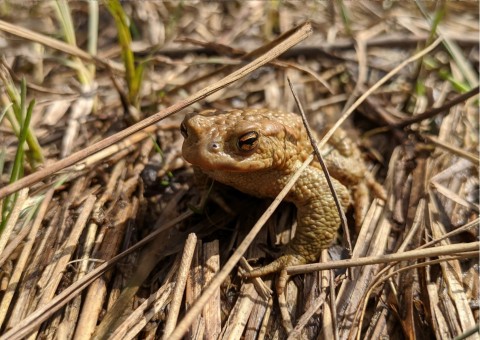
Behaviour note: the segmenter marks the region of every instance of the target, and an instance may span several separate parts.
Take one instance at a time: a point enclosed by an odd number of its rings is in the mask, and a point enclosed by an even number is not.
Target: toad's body
[[[187,116],[181,126],[184,137],[183,152],[184,158],[212,178],[248,194],[261,197],[275,197],[282,189],[291,176],[312,151],[306,131],[299,116],[295,114],[266,109],[247,109],[224,112],[209,110]],[[268,266],[252,271],[250,276],[257,276],[282,269],[289,265],[312,262],[317,260],[322,249],[328,247],[333,239],[340,224],[340,218],[325,177],[318,162],[314,161],[302,174],[285,199],[296,204],[298,222],[296,235],[289,245],[284,255]],[[356,146],[347,138],[344,131],[338,131],[330,140],[325,147],[321,150],[332,179],[335,190],[344,209],[348,207],[352,198],[361,205],[365,205],[365,200],[368,196],[367,186],[374,187],[377,191],[381,191],[367,171]],[[360,218],[362,214],[357,212],[356,219]]]

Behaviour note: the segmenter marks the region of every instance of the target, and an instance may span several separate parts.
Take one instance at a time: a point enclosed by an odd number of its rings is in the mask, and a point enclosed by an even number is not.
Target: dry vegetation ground
[[[2,218],[0,244],[0,339],[90,339],[154,339],[174,331],[164,338],[223,339],[287,339],[306,338],[478,339],[479,300],[478,235],[478,150],[479,2],[313,1],[299,2],[226,1],[222,2],[180,1],[168,2],[0,1],[0,209]],[[191,168],[181,158],[182,139],[178,127],[185,112],[207,108],[267,107],[298,111],[286,81],[289,76],[313,126],[336,123],[353,103],[373,85],[382,85],[366,97],[342,125],[358,141],[376,176],[388,192],[387,202],[374,199],[361,230],[351,228],[352,260],[342,261],[346,256],[341,236],[312,273],[292,276],[284,296],[274,294],[275,277],[252,281],[243,280],[236,265],[242,241],[272,201],[252,198],[228,188],[215,187],[203,210],[196,208],[206,195],[195,187]],[[242,255],[254,266],[271,261],[278,247],[289,242],[295,210],[283,202]],[[221,88],[219,80],[253,60],[253,66],[229,86]],[[306,26],[301,36],[278,36],[310,19],[313,35]],[[286,41],[294,45],[276,60],[269,50]],[[217,91],[201,100],[195,94],[207,86]],[[381,84],[380,80],[401,63],[406,62]],[[210,281],[210,295],[201,292]],[[202,295],[204,305],[194,303]],[[131,125],[124,135],[115,135]]]

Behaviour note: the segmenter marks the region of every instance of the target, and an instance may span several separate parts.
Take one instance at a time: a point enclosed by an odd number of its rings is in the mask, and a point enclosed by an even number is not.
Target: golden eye
[[[255,149],[258,143],[258,138],[259,136],[257,132],[253,131],[251,131],[239,137],[237,144],[238,144],[238,148],[243,151],[251,151]]]
[[[183,137],[186,138],[188,137],[187,129],[183,121],[180,127],[180,131]]]

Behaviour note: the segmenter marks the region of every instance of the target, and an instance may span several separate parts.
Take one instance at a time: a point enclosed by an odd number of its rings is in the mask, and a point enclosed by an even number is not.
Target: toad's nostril
[[[216,142],[212,142],[210,145],[210,147],[211,151],[216,152],[220,151],[220,143]]]

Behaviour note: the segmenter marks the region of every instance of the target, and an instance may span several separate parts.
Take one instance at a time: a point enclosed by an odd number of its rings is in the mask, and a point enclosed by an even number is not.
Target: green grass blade
[[[118,40],[122,50],[122,58],[125,66],[127,83],[129,92],[129,103],[138,108],[139,100],[138,96],[141,82],[137,80],[142,78],[141,77],[143,73],[138,71],[135,66],[135,61],[133,52],[131,48],[132,37],[131,36],[128,17],[124,11],[119,0],[106,0],[106,4],[109,11],[114,19],[116,25],[118,36]]]
[[[66,0],[56,0],[54,5],[57,15],[57,17],[61,25],[65,40],[69,44],[76,47],[77,46],[76,41],[75,31],[73,21],[68,3]],[[92,80],[91,74],[86,67],[80,58],[74,56],[72,59],[75,65],[75,69],[77,70],[77,75],[79,80],[83,85],[87,85],[91,84]]]
[[[29,105],[28,110],[27,108],[25,119],[21,127],[18,145],[12,170],[10,177],[10,184],[16,181],[23,176],[24,168],[24,145],[26,141],[32,114],[34,105],[35,105],[35,100],[32,100]],[[0,234],[3,232],[17,198],[18,193],[14,193],[4,199],[2,210],[2,221],[0,225]]]
[[[88,52],[92,55],[97,55],[98,35],[99,13],[99,8],[97,0],[89,0],[89,8],[88,39],[88,48],[87,46]],[[95,63],[89,63],[88,68],[93,80],[95,75]]]

